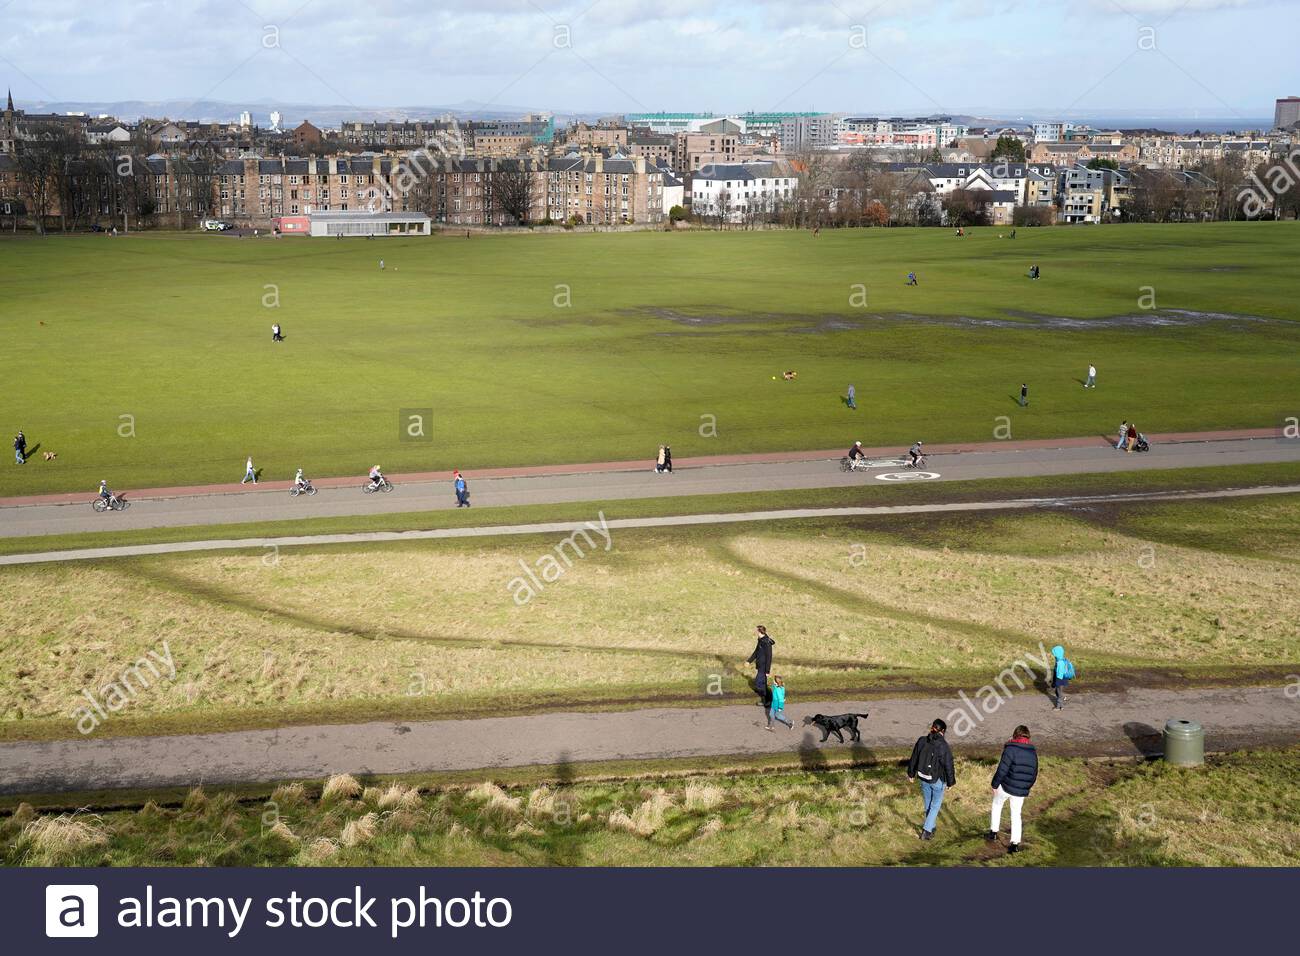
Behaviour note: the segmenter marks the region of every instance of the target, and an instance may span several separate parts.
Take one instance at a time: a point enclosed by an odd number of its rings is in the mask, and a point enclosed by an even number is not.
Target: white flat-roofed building
[[[306,213],[310,226],[310,235],[314,237],[357,236],[399,236],[431,234],[431,220],[427,214],[416,212],[373,212],[359,210],[355,211],[316,211]]]

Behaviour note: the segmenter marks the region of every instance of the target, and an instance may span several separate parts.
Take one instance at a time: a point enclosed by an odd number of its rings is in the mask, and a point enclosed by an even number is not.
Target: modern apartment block
[[[1288,129],[1300,125],[1300,96],[1290,96],[1277,99],[1275,104],[1274,129]]]

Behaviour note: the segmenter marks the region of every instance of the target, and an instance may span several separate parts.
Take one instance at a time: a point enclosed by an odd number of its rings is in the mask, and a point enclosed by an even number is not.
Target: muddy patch
[[[800,334],[823,334],[857,330],[874,326],[923,325],[954,328],[1079,331],[1102,329],[1149,329],[1197,327],[1217,325],[1235,331],[1279,324],[1279,320],[1254,315],[1177,309],[1165,309],[1093,318],[1059,316],[1005,309],[1001,317],[938,316],[903,312],[883,313],[855,313],[851,318],[840,315],[810,315],[762,313],[739,314],[689,313],[663,308],[624,310],[626,316],[666,320],[693,330],[711,330],[716,334],[752,334],[757,326],[768,325],[771,333]],[[685,331],[658,331],[653,334],[664,336],[699,334]]]

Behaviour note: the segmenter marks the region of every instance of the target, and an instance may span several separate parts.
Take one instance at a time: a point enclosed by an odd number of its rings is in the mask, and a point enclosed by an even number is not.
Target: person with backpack
[[[923,825],[919,835],[922,840],[932,839],[946,789],[956,784],[952,752],[945,739],[946,723],[941,717],[933,721],[927,735],[919,738],[914,746],[907,768],[908,781],[915,779],[919,781],[925,814]]]
[[[1059,710],[1063,709],[1065,699],[1064,690],[1075,676],[1075,666],[1065,655],[1063,646],[1057,645],[1052,648],[1054,663],[1052,674],[1052,685],[1055,690],[1055,696],[1054,709]]]
[[[1030,730],[1023,724],[1015,728],[1012,738],[1004,746],[999,764],[992,778],[991,784],[993,792],[989,830],[985,839],[991,842],[997,840],[1003,805],[1010,801],[1011,830],[1008,853],[1018,853],[1022,832],[1022,805],[1036,781],[1038,773],[1038,760],[1035,747],[1030,741]]]

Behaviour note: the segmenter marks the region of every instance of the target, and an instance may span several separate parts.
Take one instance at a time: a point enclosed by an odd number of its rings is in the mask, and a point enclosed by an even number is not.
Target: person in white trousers
[[[241,485],[251,480],[255,485],[257,481],[256,473],[254,468],[253,459],[249,456],[246,462],[246,471],[244,477],[241,481]]]
[[[1005,744],[998,767],[993,776],[991,783],[993,791],[989,829],[985,838],[991,842],[997,840],[1000,827],[1003,806],[1009,802],[1011,822],[1009,853],[1019,852],[1022,835],[1022,807],[1036,780],[1038,772],[1038,762],[1036,750],[1030,739],[1029,729],[1023,724],[1015,728],[1012,739]]]

